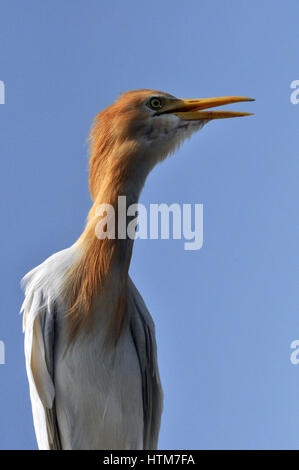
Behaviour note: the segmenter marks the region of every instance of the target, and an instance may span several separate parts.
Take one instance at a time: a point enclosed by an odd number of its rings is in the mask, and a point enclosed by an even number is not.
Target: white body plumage
[[[96,304],[94,313],[95,321],[91,334],[79,338],[71,348],[66,349],[67,339],[67,327],[64,308],[61,299],[61,284],[65,272],[76,257],[77,245],[55,254],[25,276],[26,296],[23,306],[24,314],[25,352],[34,422],[39,449],[139,449],[156,448],[162,408],[162,392],[157,365],[154,325],[142,299],[131,280],[128,287],[128,316],[116,348],[105,349],[104,336],[115,301],[107,295],[103,299],[99,298]],[[144,408],[146,404],[149,416],[144,419]],[[145,376],[148,382],[145,391]],[[120,281],[114,278],[114,284]]]

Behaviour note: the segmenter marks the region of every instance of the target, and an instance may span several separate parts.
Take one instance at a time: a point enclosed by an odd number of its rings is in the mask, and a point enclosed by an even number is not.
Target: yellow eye
[[[150,100],[149,105],[152,109],[157,110],[161,108],[162,108],[162,103],[160,99],[156,97]]]

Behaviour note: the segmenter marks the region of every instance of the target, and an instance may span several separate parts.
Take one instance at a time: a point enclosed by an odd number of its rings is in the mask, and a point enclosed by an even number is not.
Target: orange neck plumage
[[[96,237],[96,228],[99,218],[96,214],[97,208],[100,204],[111,204],[114,208],[117,228],[117,204],[119,195],[127,195],[127,185],[133,171],[133,164],[137,149],[136,141],[127,139],[117,138],[113,139],[109,128],[104,130],[100,112],[96,119],[96,124],[91,133],[90,176],[89,180],[90,190],[94,202],[88,216],[87,224],[77,243],[81,253],[79,261],[69,269],[66,276],[65,291],[65,297],[67,304],[71,343],[74,339],[83,325],[88,329],[91,325],[93,304],[100,291],[105,293],[105,287],[111,278],[113,264],[117,266],[120,283],[115,294],[115,315],[111,318],[110,333],[115,341],[119,338],[126,311],[126,289],[133,242],[131,241],[105,238],[101,240]],[[129,194],[130,203],[137,202],[138,194]]]

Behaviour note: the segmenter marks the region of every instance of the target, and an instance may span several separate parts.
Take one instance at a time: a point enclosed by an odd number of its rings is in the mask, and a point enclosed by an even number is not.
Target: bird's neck
[[[150,170],[146,165],[141,165],[137,168],[130,165],[131,161],[124,161],[118,158],[106,169],[95,197],[94,202],[89,212],[86,227],[79,240],[85,258],[88,258],[90,251],[94,260],[98,260],[97,266],[100,283],[103,284],[110,271],[113,262],[117,264],[120,272],[129,268],[130,258],[134,240],[127,237],[127,228],[132,218],[127,215],[128,208],[132,205],[138,203],[139,197],[147,175]]]
[[[97,184],[90,182],[91,191],[94,196],[94,202],[89,212],[87,224],[77,244],[80,255],[79,260],[76,265],[71,268],[67,280],[68,295],[70,299],[69,311],[71,339],[75,337],[83,322],[90,324],[89,320],[93,314],[93,307],[98,295],[105,295],[105,289],[109,289],[110,295],[114,300],[113,315],[110,328],[113,337],[117,340],[120,334],[122,325],[126,315],[126,292],[129,268],[134,240],[127,237],[127,225],[130,221],[126,215],[128,206],[137,202],[149,169],[141,166],[137,172],[129,160],[120,159],[118,155],[110,166],[102,167],[102,178],[97,180]],[[108,204],[114,213],[115,238],[108,237],[102,238],[98,236],[98,225],[103,215],[103,210]],[[119,232],[119,228],[125,226],[125,239]],[[119,196],[122,196],[121,203],[123,205],[121,214],[119,208]],[[115,291],[111,296],[111,289]]]

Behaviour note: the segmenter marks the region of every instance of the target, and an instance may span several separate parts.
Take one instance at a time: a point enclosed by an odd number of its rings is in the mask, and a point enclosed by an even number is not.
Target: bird
[[[120,195],[126,197],[126,206],[137,203],[146,179],[151,170],[179,147],[182,142],[212,120],[247,116],[251,113],[218,110],[210,111],[213,107],[254,100],[240,96],[194,99],[180,99],[168,93],[150,89],[140,89],[122,93],[114,102],[95,117],[90,133],[89,186],[92,202],[84,230],[73,245],[51,256],[24,276],[22,283],[26,296],[22,305],[25,358],[36,439],[40,450],[146,450],[157,449],[163,406],[163,394],[158,366],[155,325],[142,297],[129,275],[129,270],[134,240],[127,237],[100,238],[95,235],[99,218],[97,207],[102,204],[109,204],[117,210],[117,200]]]

